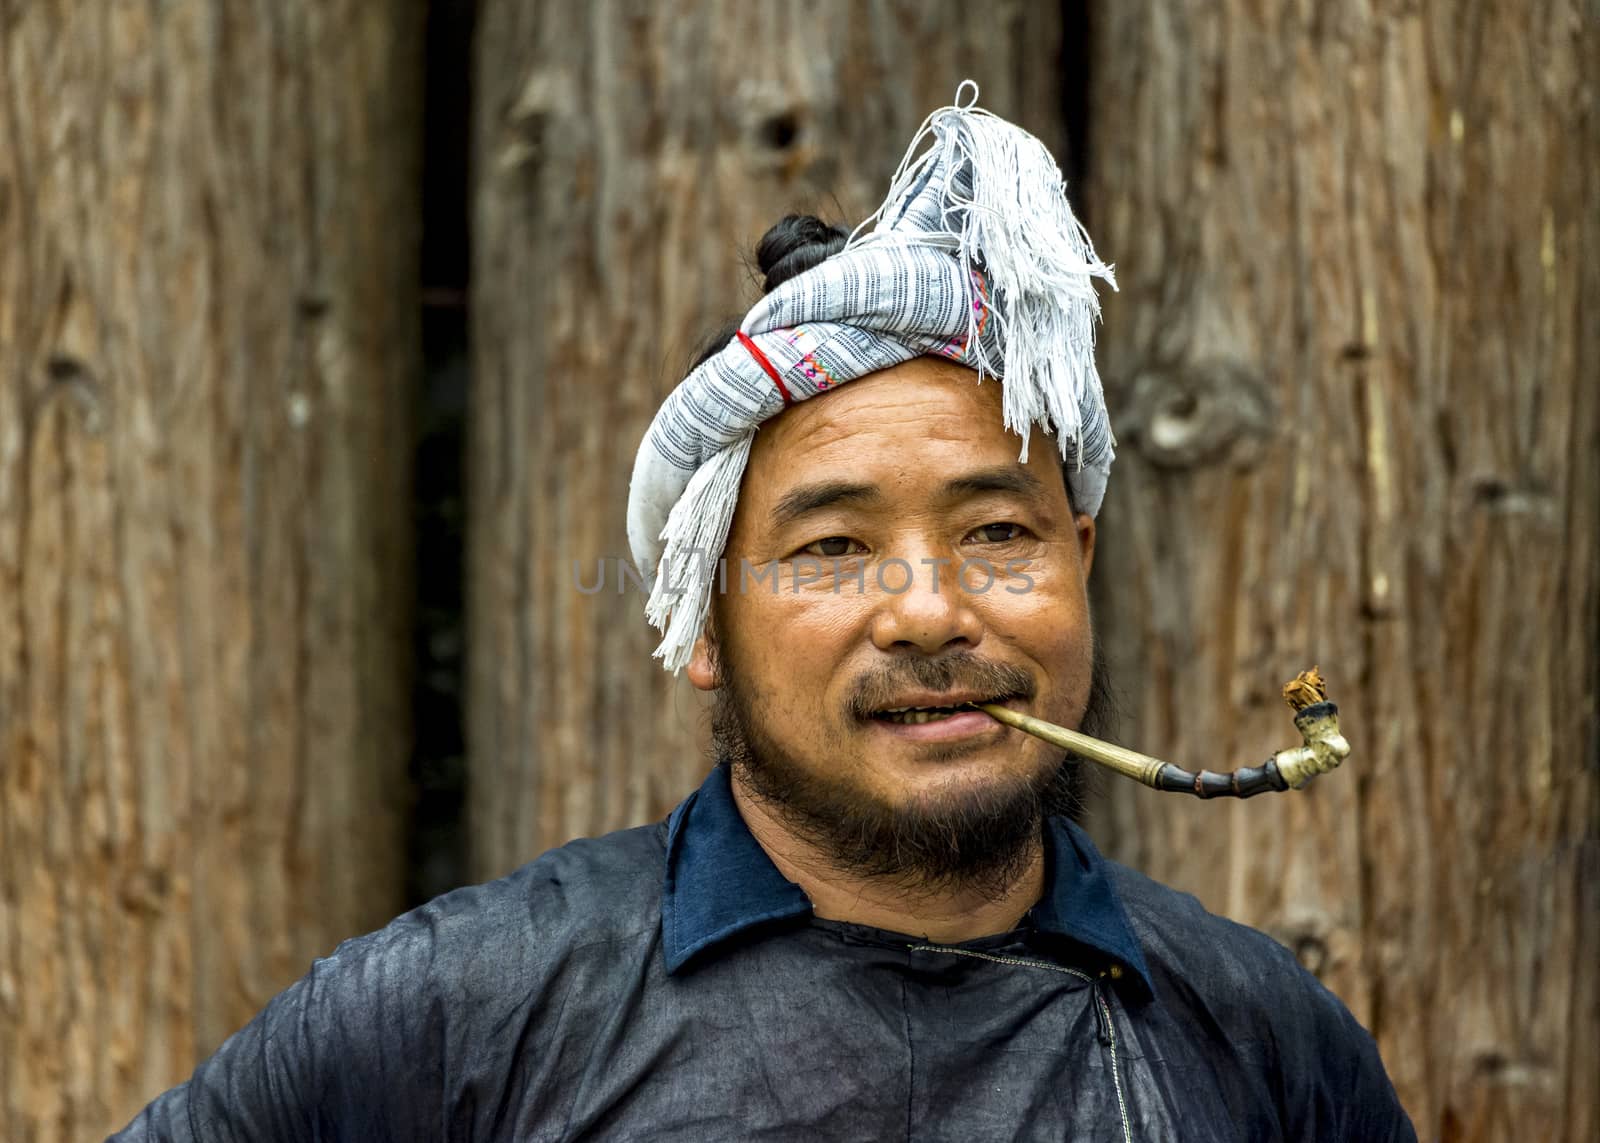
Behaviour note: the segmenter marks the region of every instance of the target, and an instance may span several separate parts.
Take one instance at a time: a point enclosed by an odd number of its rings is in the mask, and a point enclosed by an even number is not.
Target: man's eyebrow
[[[942,496],[951,499],[995,492],[1009,492],[1027,496],[1040,496],[1044,491],[1044,484],[1026,469],[1010,467],[996,467],[968,473],[946,482],[941,489]]]
[[[783,495],[773,510],[773,526],[781,528],[801,516],[813,511],[843,503],[870,503],[882,500],[882,493],[872,485],[840,481],[831,481],[798,486]]]

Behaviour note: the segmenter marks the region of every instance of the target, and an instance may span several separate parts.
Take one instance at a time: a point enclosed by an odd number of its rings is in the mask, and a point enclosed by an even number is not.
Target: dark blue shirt
[[[1195,901],[1102,858],[1079,828],[1060,818],[1049,822],[1045,894],[1016,931],[956,945],[816,918],[804,893],[780,874],[743,824],[722,767],[664,823],[568,844],[496,882],[452,892],[334,951],[116,1138],[127,1140],[735,1140],[756,1139],[1415,1140],[1370,1039],[1339,1001],[1266,935],[1209,914]]]

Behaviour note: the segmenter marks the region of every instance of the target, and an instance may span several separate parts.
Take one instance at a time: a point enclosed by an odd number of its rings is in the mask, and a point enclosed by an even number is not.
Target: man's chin
[[[982,748],[952,746],[922,753],[914,758],[886,758],[867,772],[862,784],[874,787],[870,795],[878,805],[897,814],[927,817],[982,815],[987,808],[995,812],[1013,812],[1018,807],[1030,805],[1049,784],[1054,767],[1041,760],[1024,765],[1022,759]]]
[[[917,758],[856,756],[848,772],[823,775],[776,755],[745,756],[746,779],[796,832],[829,853],[840,866],[859,874],[928,885],[1004,886],[1038,841],[1060,764],[1021,766],[1016,754],[948,745],[945,750],[964,750],[967,756],[933,763],[924,751]]]
[[[980,807],[990,802],[1009,800],[1028,790],[1038,788],[1043,780],[1037,771],[1019,769],[1016,759],[996,758],[991,751],[969,750],[964,753],[947,753],[957,748],[942,748],[936,756],[928,751],[914,758],[894,757],[867,759],[850,782],[877,805],[901,813],[933,813],[956,807]]]

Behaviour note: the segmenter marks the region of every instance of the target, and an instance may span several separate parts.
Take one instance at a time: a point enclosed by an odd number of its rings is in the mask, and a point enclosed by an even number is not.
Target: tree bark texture
[[[1092,823],[1117,856],[1288,942],[1373,1032],[1423,1139],[1593,1140],[1600,1131],[1596,684],[1600,500],[1600,229],[1594,10],[1573,0],[1283,4],[1172,2],[1097,5],[1093,22],[1089,225],[1122,286],[1108,307],[1101,354],[1121,449],[1102,520],[1096,598],[1114,672],[1129,700],[1123,740],[1193,768],[1254,764],[1296,739],[1278,685],[1315,662],[1329,678],[1355,752],[1342,770],[1274,800],[1214,805],[1122,786],[1109,793]]]
[[[483,877],[508,870],[556,843],[657,818],[693,788],[707,768],[701,710],[686,683],[672,681],[649,656],[658,639],[643,619],[643,597],[632,582],[618,595],[617,557],[627,560],[625,505],[634,452],[660,401],[682,376],[700,340],[747,308],[759,292],[741,258],[782,214],[798,208],[851,224],[876,207],[911,135],[928,111],[951,100],[961,78],[978,80],[985,104],[1060,144],[1059,25],[1055,5],[858,2],[754,4],[725,0],[674,3],[604,0],[582,6],[525,0],[484,0],[478,31],[475,155],[469,596],[469,799],[474,868]]]
[[[88,1139],[117,1127],[343,937],[384,922],[400,905],[406,729],[409,408],[416,371],[420,5],[349,0],[143,4],[88,0],[0,1],[0,1139]]]

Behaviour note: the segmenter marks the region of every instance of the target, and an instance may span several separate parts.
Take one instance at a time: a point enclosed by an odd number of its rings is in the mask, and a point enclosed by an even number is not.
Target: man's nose
[[[956,648],[975,648],[982,639],[982,626],[971,597],[959,579],[957,563],[951,559],[931,556],[914,559],[890,560],[882,566],[877,586],[878,602],[871,624],[871,637],[880,650],[934,653]]]

